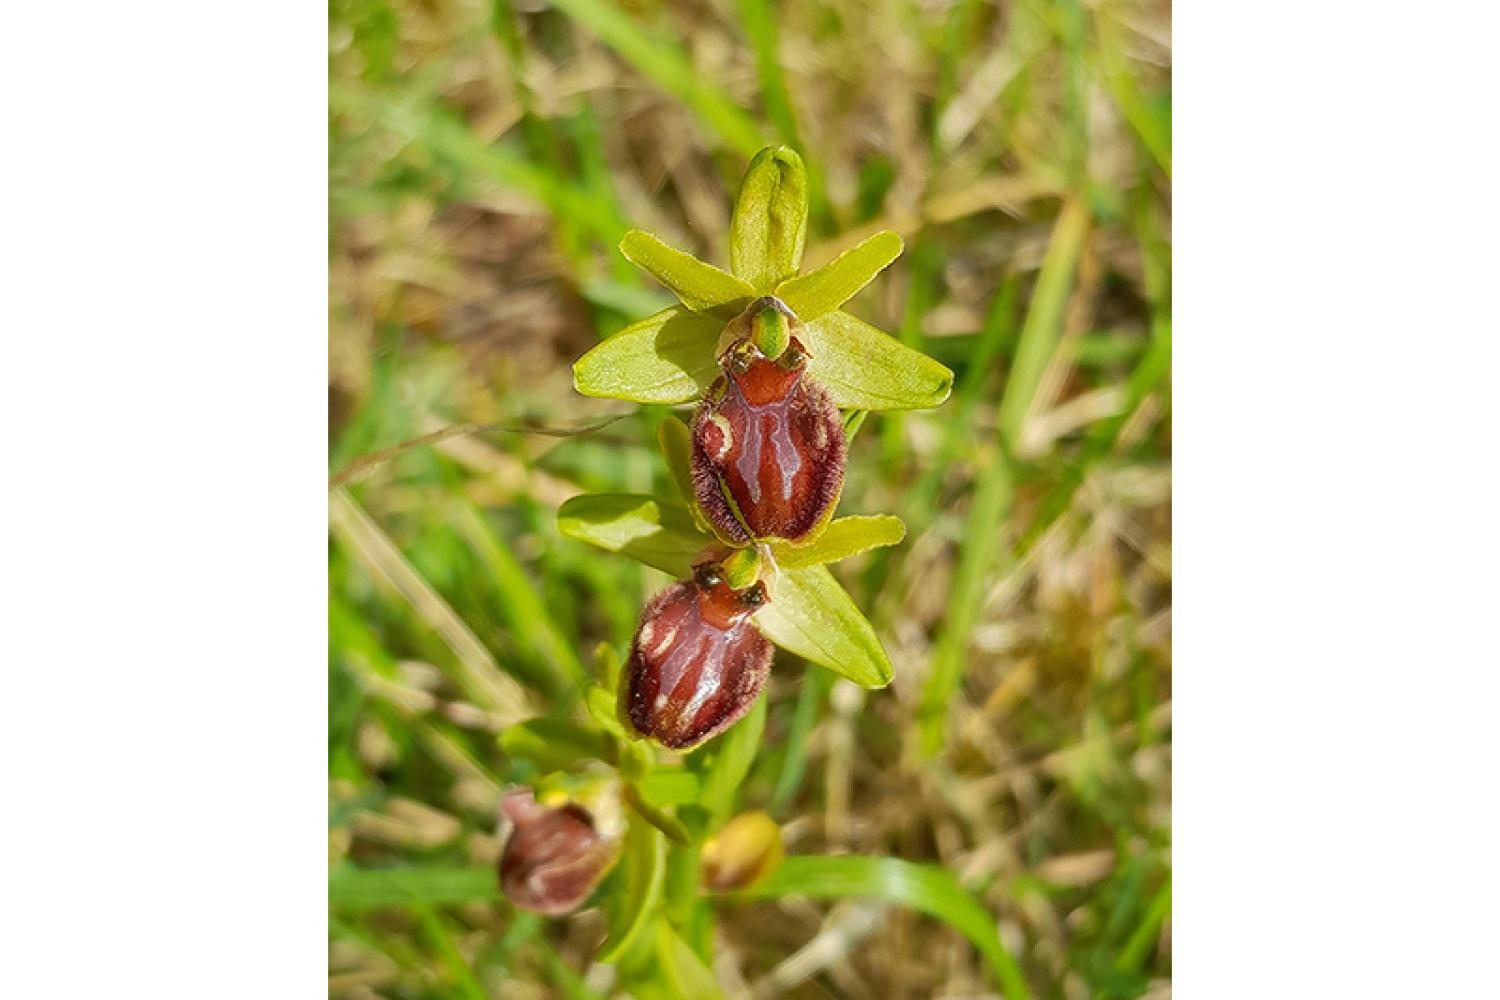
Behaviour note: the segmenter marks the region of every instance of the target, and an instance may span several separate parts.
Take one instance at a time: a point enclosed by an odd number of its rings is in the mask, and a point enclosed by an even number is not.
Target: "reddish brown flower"
[[[847,448],[839,413],[825,389],[805,375],[809,355],[794,335],[783,353],[772,361],[748,338],[734,342],[720,358],[724,374],[709,390],[694,416],[692,470],[696,498],[708,518],[725,537],[744,544],[764,537],[800,541],[819,527],[831,513],[842,488]]]
[[[763,690],[772,661],[772,646],[750,620],[750,615],[767,600],[763,582],[738,591],[730,588],[717,564],[705,563],[695,568],[694,579],[672,585],[652,599],[644,608],[625,670],[621,692],[626,715],[637,732],[675,750],[689,748],[710,739],[740,719]]]
[[[505,845],[499,864],[501,890],[518,907],[551,916],[566,915],[582,905],[616,860],[619,852],[619,841],[599,834],[588,811],[574,803],[551,809],[537,804],[530,788],[510,792],[502,802],[502,812],[515,825]]]

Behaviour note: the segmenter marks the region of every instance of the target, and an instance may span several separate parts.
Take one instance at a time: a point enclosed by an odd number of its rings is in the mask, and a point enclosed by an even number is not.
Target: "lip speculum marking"
[[[686,749],[710,739],[740,719],[763,691],[772,660],[772,646],[750,619],[767,600],[766,585],[761,581],[739,590],[730,588],[721,567],[711,561],[696,566],[693,579],[676,583],[655,596],[644,608],[623,678],[622,693],[626,715],[636,732],[673,749]],[[651,632],[656,641],[653,646],[644,641]]]
[[[719,356],[722,374],[701,403],[693,421],[693,475],[696,498],[706,515],[726,538],[745,543],[764,538],[803,540],[827,518],[842,488],[847,446],[838,412],[827,392],[806,374],[809,353],[795,334],[801,327],[795,316],[773,296],[757,300],[726,329],[734,335]],[[777,341],[779,334],[765,334],[768,323],[791,331],[779,356],[772,360],[758,344]]]

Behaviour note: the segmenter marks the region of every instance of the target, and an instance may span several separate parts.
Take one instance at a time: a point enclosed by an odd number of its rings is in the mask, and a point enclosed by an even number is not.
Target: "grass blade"
[[[474,702],[493,711],[504,725],[510,725],[538,714],[520,684],[500,669],[494,657],[440,595],[425,580],[346,490],[337,489],[330,494],[330,516],[332,531],[356,562],[380,582],[403,598],[417,615],[429,624],[453,650],[459,667],[456,680]]]
[[[509,628],[523,646],[552,671],[560,691],[576,689],[586,681],[588,674],[573,647],[549,612],[540,592],[508,547],[472,503],[465,501],[458,506],[454,520],[456,529],[471,545],[487,567],[501,595],[500,609]]]
[[[752,155],[764,144],[759,126],[725,94],[707,83],[691,64],[682,49],[654,38],[644,30],[620,7],[606,0],[551,0],[552,4],[615,51],[641,73],[692,110],[706,126],[727,145],[746,156]]]
[[[350,865],[335,867],[330,873],[328,891],[330,907],[348,910],[366,910],[420,904],[432,906],[494,901],[500,898],[497,873],[489,868],[434,868],[406,867],[382,869],[363,869]]]
[[[986,584],[1002,551],[1006,551],[1004,521],[1010,510],[1013,488],[1008,459],[991,449],[978,476],[952,590],[945,625],[934,652],[919,711],[920,747],[923,757],[931,757],[941,750],[946,739],[948,711],[961,683],[970,635],[982,603]]]
[[[944,921],[970,940],[994,969],[1007,1000],[1022,1000],[1030,996],[1018,964],[1001,943],[995,919],[957,881],[953,873],[939,866],[919,864],[889,857],[855,856],[789,856],[765,879],[734,895],[743,898],[771,899],[786,896],[802,896],[821,899],[868,897],[899,904]]]
[[[1089,226],[1089,211],[1084,201],[1076,196],[1065,205],[1053,229],[1051,240],[1036,283],[1027,317],[1019,338],[1014,362],[998,414],[1000,432],[1007,447],[1013,450],[1019,446],[1024,426],[1045,370],[1061,337],[1063,315]]]

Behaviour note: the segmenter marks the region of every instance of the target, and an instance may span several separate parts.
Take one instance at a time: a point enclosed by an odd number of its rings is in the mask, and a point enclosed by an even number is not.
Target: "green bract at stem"
[[[799,275],[806,232],[807,184],[805,167],[796,152],[785,146],[764,148],[751,162],[741,186],[731,227],[729,272],[673,248],[650,233],[632,229],[620,243],[621,253],[671,290],[682,303],[626,327],[581,357],[574,365],[574,385],[581,394],[644,403],[682,404],[699,399],[718,375],[717,356],[724,327],[762,296],[775,294],[795,318],[810,356],[809,374],[827,387],[841,409],[897,410],[939,406],[950,394],[954,375],[944,365],[841,310],[843,306],[901,254],[904,242],[893,230],[877,233],[815,272]],[[758,316],[751,318],[758,347],[771,358],[780,356],[791,321]]]

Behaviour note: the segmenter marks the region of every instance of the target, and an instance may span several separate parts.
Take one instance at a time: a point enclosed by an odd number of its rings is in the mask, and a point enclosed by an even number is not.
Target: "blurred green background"
[[[335,0],[330,7],[330,702],[330,994],[342,997],[609,996],[609,969],[591,964],[602,930],[596,913],[550,922],[515,912],[487,886],[443,875],[495,863],[498,791],[535,773],[499,751],[497,731],[534,713],[569,714],[600,641],[624,649],[644,598],[667,581],[657,573],[559,536],[555,507],[578,491],[668,491],[653,432],[665,411],[576,396],[568,365],[593,343],[671,301],[614,250],[633,225],[723,265],[733,193],[751,154],[771,141],[795,145],[814,176],[808,269],[882,227],[901,232],[908,251],[849,307],[957,372],[954,397],[939,410],[869,417],[853,442],[840,513],[898,513],[910,527],[906,543],[842,564],[835,570],[875,624],[897,669],[890,688],[866,693],[778,652],[765,741],[739,805],[771,810],[795,853],[878,853],[946,865],[984,903],[1039,997],[1165,996],[1170,990],[1171,551],[1170,546],[1170,6],[1160,3],[692,0],[636,3]],[[881,998],[994,995],[973,947],[945,924],[881,902],[750,902],[722,907],[715,971],[734,995]],[[389,453],[381,450],[464,423],[564,429],[627,416],[582,437],[481,430]],[[418,875],[396,896],[363,893],[339,877],[354,866]]]

